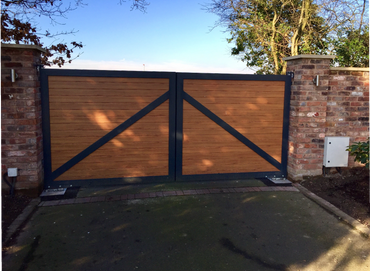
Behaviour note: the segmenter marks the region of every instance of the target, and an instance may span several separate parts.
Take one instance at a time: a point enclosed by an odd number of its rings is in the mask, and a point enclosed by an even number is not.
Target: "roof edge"
[[[369,67],[361,68],[363,67],[330,67],[330,70],[335,71],[354,71],[369,72]]]
[[[46,53],[46,50],[37,45],[19,44],[13,44],[1,43],[1,48],[5,48],[20,49],[37,50],[41,52]]]

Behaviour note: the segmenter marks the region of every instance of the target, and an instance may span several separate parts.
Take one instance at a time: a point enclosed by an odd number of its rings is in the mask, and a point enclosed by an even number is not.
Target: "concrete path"
[[[70,204],[44,202],[37,210],[3,260],[3,270],[180,270],[233,270],[299,270],[303,271],[314,270],[370,270],[370,241],[307,198],[294,188],[270,188],[257,183],[258,187],[247,187],[224,188],[218,192],[198,186],[197,190],[177,187],[155,197],[150,197],[150,193],[159,192],[154,188],[137,190],[129,195],[142,195],[129,199],[118,189],[107,188],[99,190],[81,191],[80,197]],[[182,195],[171,195],[170,191],[182,191]],[[184,191],[200,191],[186,195]]]

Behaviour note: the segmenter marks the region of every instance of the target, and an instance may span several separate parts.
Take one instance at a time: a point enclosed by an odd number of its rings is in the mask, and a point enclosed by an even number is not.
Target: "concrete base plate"
[[[276,185],[291,185],[292,183],[288,180],[285,178],[266,178]]]
[[[50,189],[46,189],[41,193],[40,197],[41,201],[58,200],[63,199],[74,198],[76,197],[79,190],[79,187],[71,187],[69,188],[62,188]]]
[[[55,189],[47,189],[42,192],[40,196],[40,197],[53,196],[59,196],[64,195],[67,189],[68,188],[59,188]]]

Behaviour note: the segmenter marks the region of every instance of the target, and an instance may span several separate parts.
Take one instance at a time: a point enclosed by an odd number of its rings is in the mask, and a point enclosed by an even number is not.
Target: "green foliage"
[[[335,59],[334,63],[338,64],[341,67],[369,67],[369,27],[367,24],[361,31],[359,30],[352,31],[350,30],[345,31],[344,36],[339,33],[339,37],[334,43],[335,50],[337,58]]]
[[[366,168],[369,168],[369,140],[366,142],[355,142],[351,145],[348,147],[347,152],[348,150],[351,156],[355,156],[355,161],[360,163],[365,164]]]
[[[54,40],[56,36],[63,35],[73,34],[73,31],[53,34],[47,31],[41,32],[36,26],[37,17],[46,17],[50,18],[51,22],[55,23],[54,17],[64,16],[69,12],[73,10],[82,4],[81,0],[75,0],[74,4],[63,5],[63,1],[59,0],[1,0],[1,34],[2,42],[7,43],[38,45],[46,51],[41,54],[41,64],[49,66],[54,65],[62,66],[67,62],[72,62],[72,55],[75,49],[79,49],[83,47],[82,43],[74,41],[69,44],[65,43],[56,43],[46,47],[41,41],[42,37],[53,38]]]
[[[251,0],[247,1],[243,0],[213,0],[213,3],[209,5],[208,11],[214,13],[220,17],[220,23],[225,24],[230,32],[231,38],[227,40],[235,45],[231,53],[240,57],[243,62],[249,67],[257,69],[256,74],[285,74],[286,70],[286,63],[283,58],[294,55],[301,54],[310,54],[321,53],[327,49],[326,34],[326,26],[323,18],[319,16],[319,7],[308,0],[285,0],[281,1],[271,0]]]
[[[216,14],[219,18],[217,25],[225,25],[232,36],[227,40],[234,45],[231,54],[239,57],[249,67],[256,69],[256,74],[285,74],[286,68],[286,63],[283,58],[300,54],[332,54],[337,51],[339,65],[356,66],[363,65],[368,62],[368,0],[231,0],[213,0],[205,8],[210,12]],[[354,29],[363,29],[360,36]],[[349,33],[345,30],[352,29]]]

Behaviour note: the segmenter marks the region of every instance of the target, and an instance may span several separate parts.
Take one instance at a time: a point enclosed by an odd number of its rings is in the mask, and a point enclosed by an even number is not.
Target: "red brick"
[[[351,102],[351,106],[362,106],[362,103],[360,102]]]
[[[307,106],[320,106],[321,104],[321,102],[314,101],[316,102],[307,102]]]
[[[149,193],[139,193],[134,195],[135,197],[135,199],[141,199],[148,198],[149,197]]]
[[[315,67],[315,65],[302,65],[302,69],[314,69]]]
[[[4,67],[13,68],[19,67],[23,67],[22,63],[18,62],[6,62],[8,63],[3,63],[4,65]]]
[[[176,192],[174,191],[164,191],[163,194],[164,197],[172,196],[176,196]]]
[[[303,169],[310,170],[321,169],[322,167],[322,162],[321,160],[321,165],[319,164],[306,164],[302,166]]]
[[[156,192],[156,196],[159,197],[163,197],[163,192]]]

